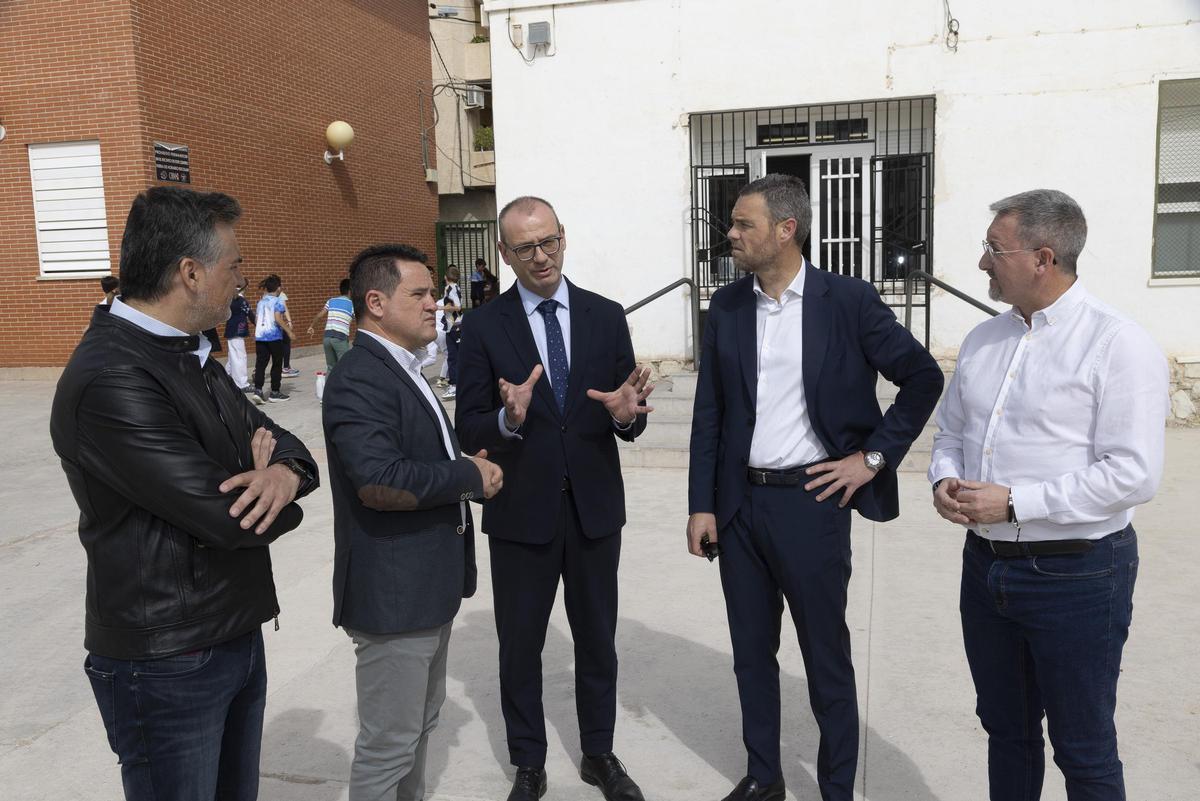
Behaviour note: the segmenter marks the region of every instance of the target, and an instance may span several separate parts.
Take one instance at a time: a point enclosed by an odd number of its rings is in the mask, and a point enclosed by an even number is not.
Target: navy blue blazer
[[[935,360],[899,322],[871,285],[859,279],[832,274],[806,263],[802,314],[803,383],[812,428],[832,460],[859,451],[880,451],[888,463],[871,481],[856,492],[850,504],[869,520],[893,520],[899,512],[896,470],[940,399],[944,378]],[[707,318],[692,423],[689,478],[689,513],[715,513],[719,530],[734,517],[745,494],[747,466],[756,417],[757,377],[756,295],[753,290],[753,276],[748,275],[713,293]],[[876,394],[879,373],[901,388],[887,414],[881,413]]]
[[[621,305],[569,283],[571,352],[565,413],[560,413],[546,373],[537,382],[519,441],[504,438],[499,431],[499,378],[522,384],[541,360],[516,286],[464,316],[457,368],[456,427],[467,454],[483,449],[504,471],[504,489],[483,504],[482,530],[488,535],[517,542],[546,543],[555,537],[564,476],[569,479],[584,536],[594,539],[618,533],[625,523],[625,500],[616,436],[631,442],[646,426],[646,415],[640,415],[628,431],[618,431],[604,405],[585,396],[587,388],[610,392],[624,382],[635,367],[634,351]]]
[[[329,377],[324,391],[322,412],[334,513],[334,625],[373,634],[396,634],[441,626],[454,618],[463,598],[472,596],[476,588],[476,567],[470,509],[463,527],[459,501],[483,495],[482,477],[474,463],[463,457],[453,460],[447,455],[437,414],[445,421],[456,453],[459,447],[448,418],[439,405],[436,413],[410,375],[405,372],[382,344],[362,333]]]

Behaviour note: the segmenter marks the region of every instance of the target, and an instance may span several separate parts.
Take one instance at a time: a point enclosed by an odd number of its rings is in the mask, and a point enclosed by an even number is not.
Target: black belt
[[[1061,540],[1021,542],[993,540],[981,537],[975,531],[968,531],[968,535],[979,547],[990,551],[998,557],[1005,558],[1061,555],[1086,553],[1092,549],[1094,544],[1092,540]]]
[[[800,485],[807,477],[803,467],[783,469],[752,468],[747,468],[747,479],[750,484],[757,486],[777,486],[788,487]]]

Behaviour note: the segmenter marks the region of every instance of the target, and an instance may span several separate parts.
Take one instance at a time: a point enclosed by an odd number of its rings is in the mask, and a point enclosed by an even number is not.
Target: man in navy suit
[[[420,801],[425,798],[425,754],[445,696],[446,662],[452,621],[463,599],[475,594],[476,576],[472,521],[467,500],[493,496],[503,484],[502,472],[481,453],[463,458],[452,426],[421,371],[426,346],[435,336],[436,301],[425,255],[409,245],[381,245],[361,251],[349,269],[350,292],[359,331],[355,346],[338,363],[325,388],[322,408],[334,507],[333,623],[344,628],[355,642],[357,699],[360,725],[350,777],[350,801]]]
[[[642,801],[643,795],[612,752],[616,699],[617,568],[626,509],[616,437],[631,441],[645,428],[649,370],[637,368],[624,313],[617,303],[579,288],[561,276],[567,236],[549,202],[525,196],[507,204],[499,214],[500,254],[517,275],[517,284],[494,301],[465,314],[459,355],[456,428],[467,451],[486,449],[508,479],[503,489],[484,504],[482,530],[489,535],[495,614],[499,641],[501,698],[511,762],[517,769],[509,801],[532,801],[546,792],[546,736],[542,702],[541,652],[560,577],[575,647],[576,699],[582,753],[580,778],[599,787],[607,801]]]
[[[785,598],[796,628],[807,677],[811,706],[821,733],[816,775],[824,801],[852,800],[858,748],[857,700],[845,613],[851,565],[850,508],[877,522],[898,516],[897,468],[941,396],[943,377],[935,361],[901,325],[869,283],[820,271],[804,259],[800,248],[811,226],[811,206],[802,182],[791,176],[769,175],[744,187],[735,204],[729,237],[735,262],[750,274],[713,294],[706,323],[690,445],[688,548],[697,557],[718,549],[748,756],[747,774],[724,801],[781,801],[786,796],[780,758],[780,697],[777,659]],[[901,388],[888,413],[881,414],[875,393],[879,373]]]

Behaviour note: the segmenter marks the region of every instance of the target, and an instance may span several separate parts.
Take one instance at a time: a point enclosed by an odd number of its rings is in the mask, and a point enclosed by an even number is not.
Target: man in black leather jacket
[[[267,545],[300,524],[302,512],[293,501],[318,487],[317,466],[303,444],[251,405],[214,358],[201,331],[224,322],[241,277],[241,257],[233,227],[241,212],[236,200],[225,195],[156,186],[135,198],[123,236],[120,267],[122,297],[99,309],[61,377],[53,403],[50,434],[81,512],[79,530],[88,558],[84,663],[114,752],[119,756],[126,799],[254,799],[257,795],[259,755],[266,686],[261,624],[279,613]]]

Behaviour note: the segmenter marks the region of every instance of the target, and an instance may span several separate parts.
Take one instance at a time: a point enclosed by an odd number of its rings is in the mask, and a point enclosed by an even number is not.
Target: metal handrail
[[[699,332],[700,300],[696,282],[691,278],[683,277],[664,287],[643,299],[624,309],[626,316],[660,297],[681,286],[687,285],[690,289],[690,299],[692,322],[692,347],[693,369],[699,369],[699,349],[700,336]]]
[[[992,316],[998,316],[1000,312],[970,296],[921,269],[913,269],[905,276],[905,311],[904,322],[905,328],[911,330],[911,322],[913,303],[913,292],[915,281],[920,278],[944,290],[950,294]]]

